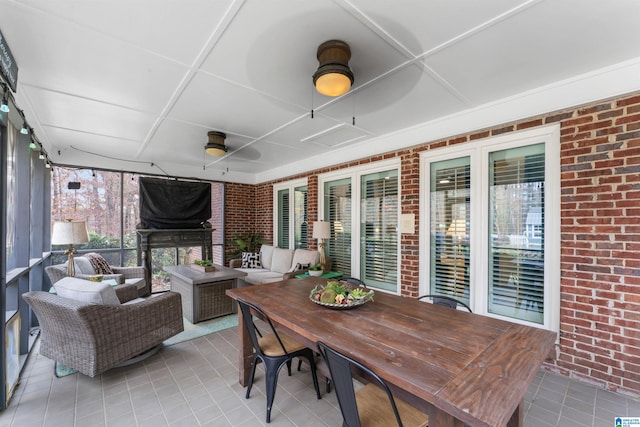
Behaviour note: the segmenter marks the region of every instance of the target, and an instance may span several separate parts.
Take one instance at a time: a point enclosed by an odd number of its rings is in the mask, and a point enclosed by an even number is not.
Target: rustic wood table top
[[[349,310],[334,310],[316,304],[309,299],[310,290],[317,284],[326,283],[324,278],[310,277],[228,290],[228,296],[259,306],[282,331],[315,349],[317,341],[322,341],[368,366],[387,382],[407,400],[430,415],[429,426],[456,426],[465,423],[472,426],[521,426],[523,413],[522,402],[525,393],[544,360],[553,348],[557,336],[553,332],[422,302],[416,299],[376,292],[373,301]],[[253,351],[241,319],[239,319],[240,353],[240,384],[247,386]]]

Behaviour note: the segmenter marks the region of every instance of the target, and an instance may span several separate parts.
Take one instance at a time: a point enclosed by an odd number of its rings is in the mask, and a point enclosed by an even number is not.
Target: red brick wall
[[[404,296],[417,296],[418,289],[419,233],[419,152],[558,122],[561,128],[561,331],[557,359],[546,367],[611,390],[636,395],[640,394],[640,93],[556,112],[423,144],[412,148],[290,177],[285,180],[307,177],[309,186],[309,222],[317,220],[317,190],[318,174],[393,157],[401,158],[402,213],[414,213],[416,222],[416,234],[402,235],[401,274],[401,291]],[[270,237],[272,233],[272,186],[275,182],[255,186],[256,193],[251,196],[251,186],[240,186],[246,197],[240,197],[244,215],[248,214],[246,207],[256,201],[249,216],[256,228]]]
[[[230,255],[236,248],[233,242],[233,237],[238,234],[257,231],[257,223],[256,200],[257,187],[253,185],[230,183],[226,183],[225,188],[224,217],[225,229],[225,259],[227,263],[230,259]]]

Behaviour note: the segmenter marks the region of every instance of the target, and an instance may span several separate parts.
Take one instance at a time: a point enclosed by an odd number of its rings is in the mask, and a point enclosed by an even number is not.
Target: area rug
[[[183,317],[184,331],[164,341],[162,346],[168,346],[200,337],[206,335],[217,332],[237,326],[238,322],[236,313],[229,315],[193,324]],[[76,373],[78,371],[56,362],[55,367],[55,373],[56,377],[62,377]]]
[[[229,315],[193,324],[186,319],[183,318],[184,326],[184,331],[164,341],[162,345],[166,346],[173,345],[181,342],[191,340],[206,335],[217,332],[234,327],[238,325],[237,315],[234,314]]]

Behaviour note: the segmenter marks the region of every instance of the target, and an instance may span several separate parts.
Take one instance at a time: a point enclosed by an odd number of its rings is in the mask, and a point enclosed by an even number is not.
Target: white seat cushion
[[[93,282],[73,277],[66,277],[55,283],[56,293],[62,297],[79,301],[97,304],[108,305],[121,305],[116,293],[114,287],[108,284],[99,282]]]
[[[274,272],[265,272],[267,273],[262,273],[258,275],[247,276],[247,278],[251,277],[250,278],[254,284],[261,284],[279,281],[283,280],[283,274]]]
[[[261,273],[270,272],[270,270],[264,268],[260,269],[244,268],[237,268],[233,270],[235,270],[243,272],[248,274]]]
[[[125,280],[124,284],[129,285],[135,285],[138,290],[143,289],[146,283],[145,278],[128,278],[130,279],[125,279]]]

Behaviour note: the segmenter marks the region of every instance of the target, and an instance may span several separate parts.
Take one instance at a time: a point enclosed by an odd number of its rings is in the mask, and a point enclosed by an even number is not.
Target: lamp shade
[[[89,241],[86,225],[85,221],[75,221],[67,220],[69,221],[55,222],[53,225],[51,244],[56,245],[64,245],[85,243]]]
[[[466,221],[463,219],[457,219],[452,221],[446,233],[447,236],[453,236],[459,238],[461,238],[466,235]]]
[[[313,224],[313,231],[312,238],[319,239],[328,239],[331,237],[330,232],[330,223],[325,221],[315,221]]]

